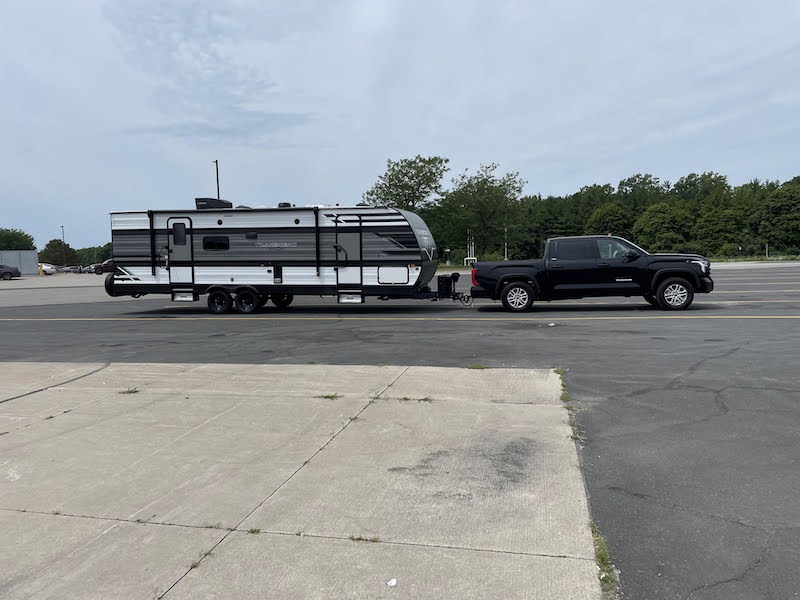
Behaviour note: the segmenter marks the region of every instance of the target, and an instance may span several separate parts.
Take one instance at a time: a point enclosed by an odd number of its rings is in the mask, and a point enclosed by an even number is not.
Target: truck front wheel
[[[661,308],[665,310],[682,310],[688,308],[691,304],[693,300],[694,294],[692,287],[684,278],[668,278],[659,285],[656,297]]]
[[[513,312],[522,312],[529,311],[532,307],[534,300],[534,291],[530,284],[523,281],[517,281],[508,284],[503,289],[501,293],[501,301],[506,309]]]

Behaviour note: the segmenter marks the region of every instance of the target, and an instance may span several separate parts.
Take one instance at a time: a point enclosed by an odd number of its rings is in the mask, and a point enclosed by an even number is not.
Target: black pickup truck
[[[621,297],[641,296],[652,305],[667,310],[682,310],[690,306],[696,293],[710,293],[715,285],[710,276],[710,261],[703,256],[691,254],[650,254],[625,239],[611,236],[579,236],[547,239],[544,259],[491,262],[478,262],[473,265],[471,297],[500,299],[507,310],[518,312],[531,310],[534,300],[544,301],[590,297],[616,296]]]

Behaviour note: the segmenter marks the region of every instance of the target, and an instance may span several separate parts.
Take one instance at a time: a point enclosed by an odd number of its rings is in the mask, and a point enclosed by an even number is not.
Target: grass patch
[[[139,393],[139,392],[138,388],[134,387],[133,388],[129,388],[125,390],[120,392],[120,394],[134,394]]]
[[[349,540],[364,542],[371,542],[373,543],[381,541],[378,537],[374,536],[369,538],[361,536],[350,536]]]
[[[208,523],[203,525],[202,527],[204,528],[211,529],[223,529],[223,525],[219,522],[212,524]]]
[[[259,528],[250,528],[248,531],[249,534],[259,534],[261,531],[261,529]]]
[[[196,569],[199,565],[199,561],[200,560],[192,562],[189,566],[190,571],[191,570]]]
[[[595,556],[599,571],[598,575],[600,582],[602,591],[607,595],[614,594],[618,587],[618,573],[613,563],[612,558],[606,540],[600,533],[594,521],[590,521],[590,527],[593,539],[595,551]]]
[[[332,394],[326,394],[318,396],[316,397],[323,399],[334,400],[340,397],[337,392]]]
[[[485,365],[477,364],[469,364],[464,367],[464,368],[469,369],[479,370],[486,369],[490,369],[491,367]]]

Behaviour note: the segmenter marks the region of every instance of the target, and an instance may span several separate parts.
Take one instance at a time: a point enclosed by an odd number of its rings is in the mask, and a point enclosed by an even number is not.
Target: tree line
[[[100,262],[112,257],[112,246],[110,242],[102,246],[98,246],[76,249],[58,239],[52,239],[38,253],[39,262],[63,266],[72,265],[79,265],[83,266]],[[36,250],[35,241],[31,235],[19,229],[5,228],[0,228],[0,250]]]
[[[387,161],[387,170],[362,197],[369,204],[391,206],[416,212],[427,222],[441,251],[449,248],[451,261],[460,262],[466,255],[469,234],[477,258],[486,260],[540,257],[547,237],[590,234],[610,234],[622,236],[652,252],[694,252],[717,258],[763,256],[768,248],[770,255],[800,255],[800,176],[786,182],[753,180],[738,186],[731,186],[724,175],[711,172],[687,174],[672,184],[650,174],[636,174],[616,184],[592,184],[566,196],[522,195],[526,182],[515,172],[502,174],[496,164],[484,165],[474,172],[465,171],[453,178],[447,189],[443,182],[449,162],[445,157],[418,157]]]

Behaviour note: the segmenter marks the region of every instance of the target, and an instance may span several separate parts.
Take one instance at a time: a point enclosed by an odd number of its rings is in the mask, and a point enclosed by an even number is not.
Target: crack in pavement
[[[715,519],[730,524],[737,525],[766,533],[773,533],[776,529],[774,528],[768,529],[758,525],[712,513],[705,512],[675,503],[670,504],[657,500],[646,494],[640,492],[636,492],[619,486],[607,486],[606,489],[613,492],[624,494],[655,505],[668,510],[678,510],[702,517]]]
[[[734,582],[740,582],[753,570],[760,564],[769,548],[769,545],[765,545],[755,561],[750,564],[744,571],[737,576],[711,583],[698,586],[689,591],[687,596],[687,600],[691,599],[694,595],[696,593],[702,590],[708,590],[723,584]]]

